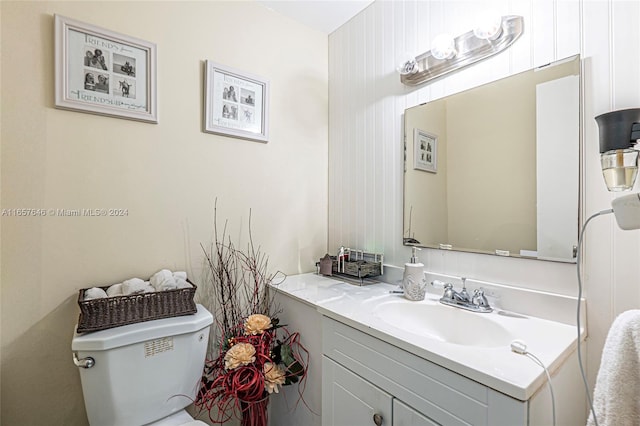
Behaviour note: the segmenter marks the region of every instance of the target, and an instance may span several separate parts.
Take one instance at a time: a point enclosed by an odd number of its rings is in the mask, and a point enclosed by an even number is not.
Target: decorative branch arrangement
[[[210,347],[211,358],[206,362],[200,391],[195,404],[197,408],[208,411],[210,420],[222,424],[234,417],[240,418],[243,426],[267,426],[267,407],[270,394],[279,392],[279,387],[299,382],[298,393],[301,401],[305,383],[309,354],[300,343],[299,333],[291,333],[279,323],[274,307],[274,301],[268,290],[269,285],[279,273],[268,272],[268,257],[253,242],[251,231],[251,214],[249,220],[249,240],[246,252],[236,249],[227,233],[226,221],[219,240],[217,221],[217,202],[214,211],[214,241],[208,250],[202,245],[208,270],[205,283],[199,287],[204,290],[203,301],[214,315],[218,339],[212,338],[214,347]]]

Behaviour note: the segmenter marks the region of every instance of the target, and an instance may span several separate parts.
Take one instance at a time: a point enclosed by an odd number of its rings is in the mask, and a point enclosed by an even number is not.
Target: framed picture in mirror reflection
[[[416,128],[414,131],[414,169],[433,173],[437,173],[437,136],[433,134],[426,132]]]

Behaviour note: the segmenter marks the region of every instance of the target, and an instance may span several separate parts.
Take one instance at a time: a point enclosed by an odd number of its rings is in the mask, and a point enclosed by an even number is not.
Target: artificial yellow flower
[[[261,314],[253,314],[248,317],[245,322],[244,326],[246,335],[254,335],[261,334],[265,331],[272,327],[271,320],[269,317]]]
[[[265,382],[265,388],[270,394],[274,392],[279,393],[278,385],[284,385],[285,381],[285,372],[280,366],[270,362],[266,362],[263,367],[263,370]]]
[[[224,358],[225,364],[225,369],[230,370],[234,369],[240,366],[247,365],[252,363],[256,360],[255,355],[256,351],[254,346],[248,343],[237,343],[229,349],[226,353]]]

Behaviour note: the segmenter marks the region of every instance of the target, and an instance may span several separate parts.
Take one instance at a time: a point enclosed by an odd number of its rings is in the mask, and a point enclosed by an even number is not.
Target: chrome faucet
[[[456,291],[451,283],[443,283],[440,281],[435,280],[430,283],[433,285],[442,285],[444,289],[444,293],[439,302],[449,306],[453,306],[474,312],[484,313],[488,313],[493,311],[484,294],[484,290],[480,288],[474,290],[473,296],[470,296],[466,288],[466,278],[462,277],[462,288],[460,291]]]

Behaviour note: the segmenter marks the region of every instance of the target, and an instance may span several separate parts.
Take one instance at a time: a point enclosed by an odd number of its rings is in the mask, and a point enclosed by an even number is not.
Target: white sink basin
[[[503,326],[494,320],[492,314],[470,312],[465,310],[432,302],[389,301],[381,304],[375,309],[375,313],[380,319],[389,324],[405,330],[410,333],[431,338],[448,343],[467,346],[493,348],[491,347],[509,346],[515,337]]]

